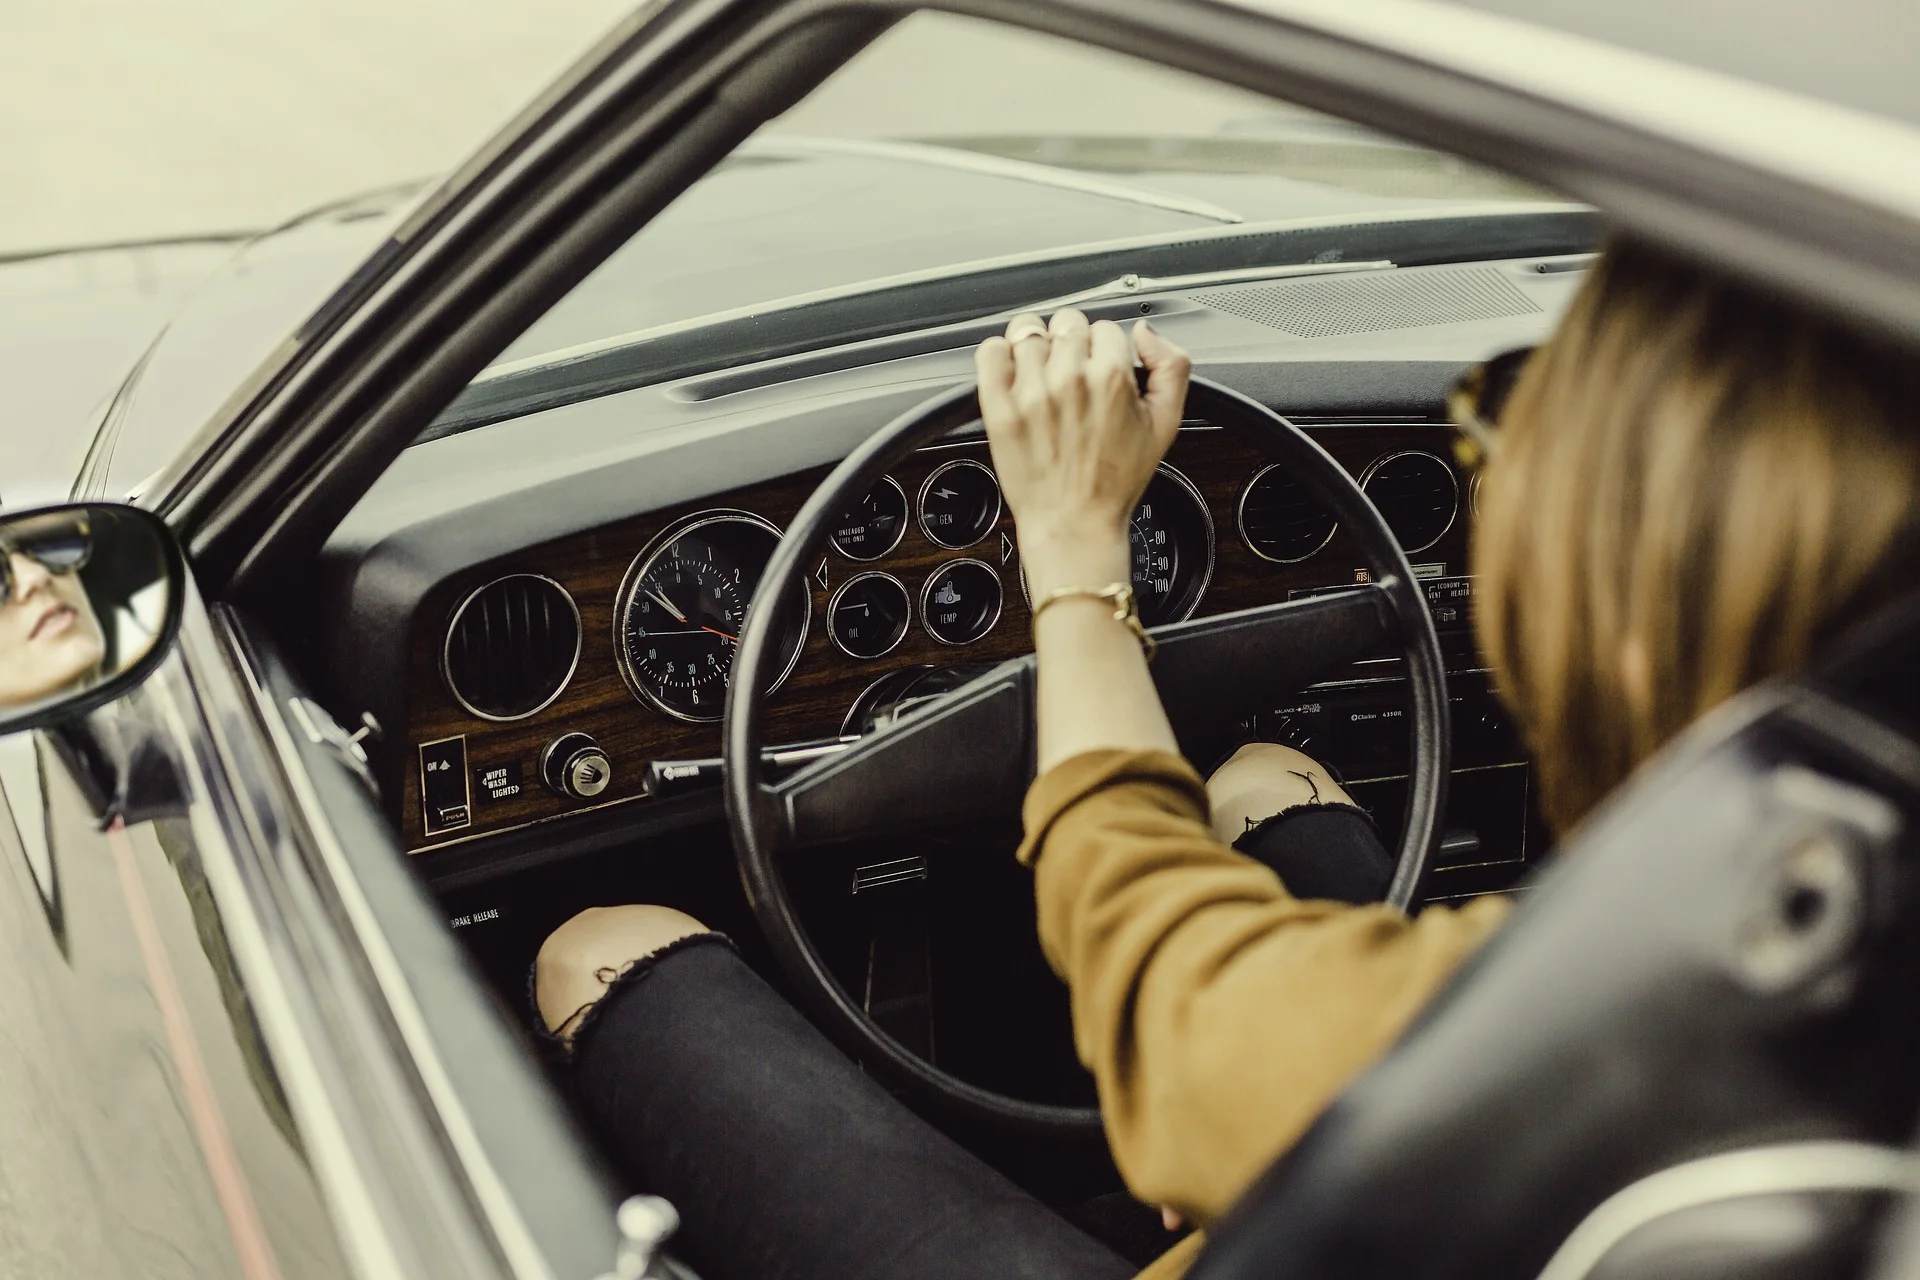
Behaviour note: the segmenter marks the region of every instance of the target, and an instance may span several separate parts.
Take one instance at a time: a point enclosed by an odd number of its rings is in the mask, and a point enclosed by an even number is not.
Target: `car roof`
[[[1910,124],[1920,124],[1920,82],[1913,50],[1920,47],[1920,7],[1904,0],[1609,0],[1463,0],[1456,6],[1512,18],[1552,30],[1724,74]]]
[[[1855,324],[1920,344],[1920,91],[1898,83],[1897,55],[1890,49],[1849,62],[1883,11],[1890,33],[1912,30],[1920,19],[1858,0],[1842,7],[1836,30],[1815,32],[1814,14],[1763,2],[1756,18],[1735,22],[1734,0],[1705,0],[1700,7],[1726,15],[1733,50],[1713,47],[1710,25],[1696,13],[1677,23],[1651,0],[1630,0],[1584,12],[1567,0],[1215,0],[1212,6],[1272,25],[1260,72],[1271,92],[1515,172],[1603,209],[1618,226]],[[1794,44],[1805,35],[1804,58],[1796,66]],[[1069,7],[1091,0],[1048,0]]]

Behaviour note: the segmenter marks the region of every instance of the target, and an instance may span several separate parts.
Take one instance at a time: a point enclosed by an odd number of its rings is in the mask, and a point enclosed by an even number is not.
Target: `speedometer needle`
[[[678,609],[661,593],[657,590],[649,587],[643,592],[662,606],[674,619],[683,623],[688,622],[688,618]]]

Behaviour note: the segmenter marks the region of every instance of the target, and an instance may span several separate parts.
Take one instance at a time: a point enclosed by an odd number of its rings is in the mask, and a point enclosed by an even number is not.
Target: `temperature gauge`
[[[1002,587],[998,576],[991,566],[979,560],[963,559],[944,564],[929,577],[922,591],[921,606],[923,625],[936,640],[949,645],[966,645],[990,633],[1002,610]]]

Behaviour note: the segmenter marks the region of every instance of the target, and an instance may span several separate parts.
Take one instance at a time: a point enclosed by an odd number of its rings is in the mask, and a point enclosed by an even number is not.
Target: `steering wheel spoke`
[[[816,762],[770,789],[788,842],[810,844],[954,823],[978,818],[1011,796],[1015,805],[1033,771],[1033,662],[1025,659],[1005,663],[888,727],[871,733],[846,751]]]
[[[1158,647],[1151,671],[1182,752],[1201,766],[1221,755],[1247,708],[1269,707],[1356,659],[1380,650],[1397,632],[1385,588],[1368,585],[1346,592],[1314,597],[1176,624],[1153,630]]]
[[[1035,770],[1034,715],[1035,661],[1031,656],[1009,662],[769,788],[786,842],[801,846],[989,818],[1012,819]],[[1201,763],[1221,755],[1242,709],[1276,701],[1391,640],[1394,619],[1382,588],[1363,585],[1352,590],[1156,628],[1153,676],[1183,752]]]

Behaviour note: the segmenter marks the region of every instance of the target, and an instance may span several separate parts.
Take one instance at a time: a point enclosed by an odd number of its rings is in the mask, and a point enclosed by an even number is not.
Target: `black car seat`
[[[1920,845],[1920,600],[1892,608],[1853,633],[1811,677],[1753,691],[1703,722],[1637,776],[1575,835],[1491,944],[1471,962],[1384,1060],[1359,1079],[1217,1227],[1190,1280],[1359,1280],[1363,1277],[1560,1280],[1857,1275],[1888,1205],[1915,1177],[1909,1146],[1920,1096],[1920,904],[1914,872]]]

